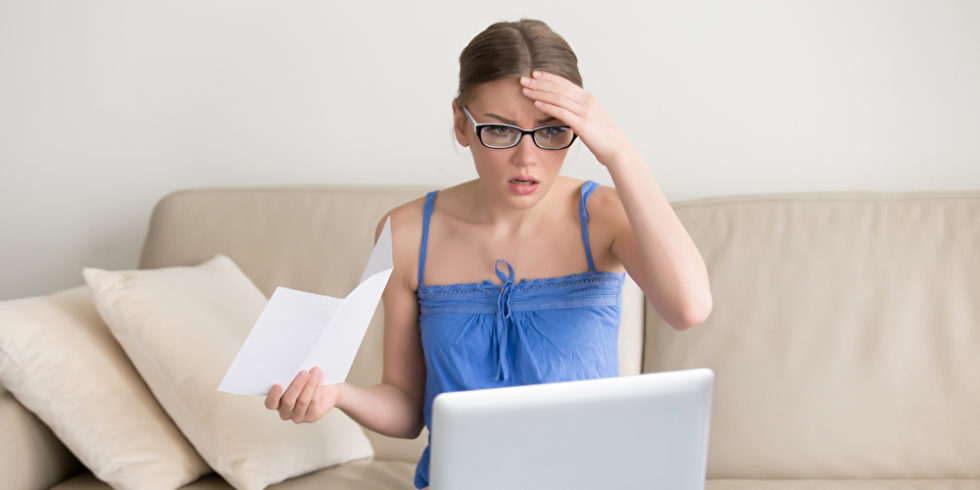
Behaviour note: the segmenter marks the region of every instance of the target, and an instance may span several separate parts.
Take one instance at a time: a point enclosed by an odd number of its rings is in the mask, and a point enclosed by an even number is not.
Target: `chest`
[[[429,285],[480,282],[488,279],[495,283],[501,282],[494,270],[498,258],[505,260],[514,267],[515,280],[554,277],[585,272],[589,270],[581,228],[577,220],[568,222],[554,223],[546,229],[520,237],[508,236],[495,236],[478,226],[466,225],[453,226],[433,224],[429,233],[424,282]],[[505,276],[509,272],[505,264],[500,264],[499,268]]]

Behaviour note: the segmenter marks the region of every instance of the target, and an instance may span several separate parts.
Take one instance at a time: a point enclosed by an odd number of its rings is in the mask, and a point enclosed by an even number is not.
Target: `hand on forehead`
[[[515,125],[528,129],[548,124],[561,124],[558,120],[544,112],[534,105],[534,101],[523,93],[519,78],[515,77],[502,79],[482,84],[474,91],[474,96],[467,106],[473,116],[478,122],[485,123],[497,122]]]

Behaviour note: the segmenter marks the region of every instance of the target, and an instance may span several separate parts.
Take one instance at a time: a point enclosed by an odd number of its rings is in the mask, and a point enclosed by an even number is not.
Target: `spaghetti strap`
[[[423,284],[424,267],[426,256],[428,233],[430,218],[433,211],[433,202],[438,191],[432,191],[427,193],[423,213],[423,225],[419,263],[418,270],[418,285],[420,288]]]
[[[591,253],[588,232],[588,224],[589,216],[586,207],[586,203],[589,197],[598,185],[595,181],[589,180],[582,184],[581,193],[581,197],[579,205],[579,214],[583,241],[590,272],[596,272]]]

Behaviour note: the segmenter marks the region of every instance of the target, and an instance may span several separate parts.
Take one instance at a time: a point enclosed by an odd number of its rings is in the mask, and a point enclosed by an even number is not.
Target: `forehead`
[[[523,94],[521,85],[518,76],[482,83],[474,88],[472,97],[467,106],[474,117],[481,122],[501,121],[485,114],[491,113],[512,121],[523,127],[532,127],[545,120],[558,121],[534,106],[533,100]]]

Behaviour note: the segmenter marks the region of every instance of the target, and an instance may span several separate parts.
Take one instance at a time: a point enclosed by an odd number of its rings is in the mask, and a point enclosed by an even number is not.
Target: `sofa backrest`
[[[713,310],[708,320],[690,331],[674,332],[657,315],[648,313],[643,370],[649,372],[709,366],[716,374],[709,454],[709,478],[980,478],[980,191],[880,193],[860,192],[738,196],[677,202],[672,205],[707,262],[713,294]]]
[[[375,226],[388,210],[422,196],[433,187],[369,187],[320,185],[316,186],[297,186],[193,189],[174,192],[160,200],[153,212],[140,263],[141,269],[200,264],[219,252],[229,256],[268,297],[279,285],[342,298],[356,286],[373,246]],[[623,319],[620,335],[620,369],[622,375],[639,374],[641,365],[644,303],[642,293],[632,280],[627,279],[623,294]],[[368,386],[381,382],[383,312],[374,316],[347,380],[355,385]],[[394,439],[366,430],[374,446],[377,459],[395,459],[416,462],[424,448],[427,436],[426,430],[415,440]]]

